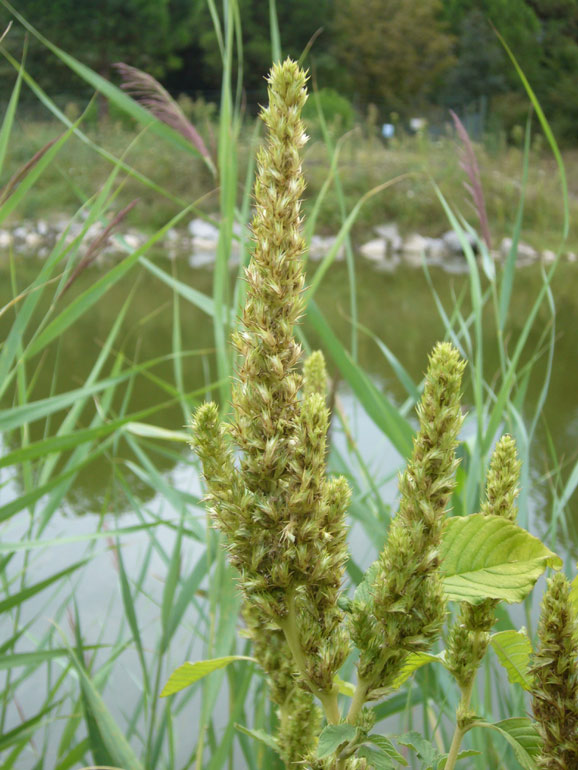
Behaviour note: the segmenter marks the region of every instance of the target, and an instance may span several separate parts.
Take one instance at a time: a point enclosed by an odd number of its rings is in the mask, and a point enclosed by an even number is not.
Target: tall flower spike
[[[565,575],[558,573],[548,581],[548,586],[543,599],[538,632],[539,646],[533,662],[533,679],[532,700],[533,710],[543,742],[542,748],[537,763],[541,770],[576,770],[578,765],[578,655],[577,622],[570,600],[570,587]]]
[[[445,602],[439,571],[439,548],[447,504],[455,485],[454,476],[457,464],[455,450],[461,425],[460,392],[464,364],[455,348],[448,343],[437,344],[431,355],[422,398],[418,411],[420,427],[407,468],[400,480],[400,505],[398,514],[392,521],[387,542],[378,560],[369,603],[354,602],[351,618],[353,639],[361,652],[358,669],[360,686],[367,691],[390,686],[408,654],[428,649],[441,630],[445,617]]]
[[[315,354],[306,367],[306,391],[300,399],[302,379],[297,367],[302,352],[292,333],[303,310],[302,292],[304,283],[301,257],[305,246],[300,229],[300,199],[304,189],[299,152],[306,140],[300,113],[306,99],[306,75],[293,61],[274,65],[268,79],[269,106],[261,114],[267,128],[267,142],[258,155],[253,232],[255,245],[246,276],[248,285],[244,312],[234,342],[241,359],[233,389],[233,422],[224,428],[217,426],[214,406],[199,412],[194,420],[199,435],[194,441],[203,461],[211,502],[217,523],[227,536],[231,561],[240,571],[240,586],[251,609],[249,632],[258,648],[265,628],[282,630],[303,687],[319,696],[332,721],[339,720],[335,674],[349,652],[337,599],[347,557],[345,515],[350,490],[343,479],[326,479],[326,437],[330,418],[325,403],[324,364],[320,353]],[[281,680],[275,680],[272,663],[261,650],[262,661],[280,698]],[[227,441],[230,436],[241,452],[237,468],[233,463]],[[300,697],[296,713],[312,713],[309,700]],[[296,735],[295,719],[285,720],[286,735]]]
[[[463,691],[470,685],[485,654],[490,640],[490,631],[495,622],[495,608],[499,604],[499,600],[487,599],[475,605],[463,603],[456,621],[450,630],[447,647],[446,664]],[[517,515],[516,503],[521,465],[517,455],[515,440],[506,433],[497,443],[491,459],[487,476],[485,500],[482,506],[482,514],[500,516],[515,523]]]

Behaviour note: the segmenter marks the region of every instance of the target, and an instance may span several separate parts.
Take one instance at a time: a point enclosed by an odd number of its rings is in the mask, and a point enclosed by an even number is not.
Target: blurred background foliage
[[[482,130],[501,130],[509,137],[514,127],[525,122],[527,107],[521,85],[491,25],[501,33],[516,56],[560,140],[567,145],[578,142],[578,110],[575,75],[578,65],[578,0],[318,0],[293,0],[278,5],[277,16],[283,35],[284,54],[299,58],[310,45],[308,62],[316,87],[334,89],[363,118],[374,109],[378,122],[405,121],[419,115],[433,123],[446,119],[448,107],[478,115]],[[107,78],[112,74],[112,63],[121,60],[158,76],[173,95],[215,104],[219,99],[222,67],[221,44],[214,30],[209,5],[202,0],[103,0],[88,2],[73,0],[19,0],[14,6],[51,40]],[[240,0],[238,7],[242,20],[242,65],[243,98],[252,113],[265,98],[264,76],[272,58],[269,10],[266,0]],[[87,97],[86,85],[55,59],[47,60],[40,44],[30,40],[27,67],[47,91],[73,103]],[[14,78],[9,63],[1,64],[0,98],[7,98]],[[20,55],[24,30],[14,27],[5,44],[13,54]],[[0,14],[6,24],[9,16],[4,8]]]

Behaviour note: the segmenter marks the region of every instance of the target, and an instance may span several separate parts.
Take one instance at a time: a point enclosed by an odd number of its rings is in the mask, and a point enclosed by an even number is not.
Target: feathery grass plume
[[[538,632],[539,646],[534,658],[531,672],[533,676],[532,699],[533,710],[543,742],[537,763],[541,770],[576,770],[578,763],[578,638],[577,620],[570,599],[570,586],[565,576],[559,573],[548,581],[547,588],[543,598]]]
[[[500,600],[487,599],[475,605],[463,602],[458,617],[450,630],[447,647],[446,665],[455,678],[462,690],[467,690],[472,684],[479,666],[486,653],[490,639],[490,631],[495,622],[495,609]],[[512,522],[516,522],[517,514],[516,499],[519,492],[519,480],[521,464],[517,456],[515,440],[506,433],[497,443],[491,459],[486,482],[485,500],[480,511],[485,515],[501,516]]]
[[[254,250],[246,275],[248,287],[241,325],[233,340],[241,359],[232,393],[233,423],[219,426],[216,405],[205,405],[198,410],[193,421],[193,443],[202,461],[213,519],[226,536],[230,559],[240,572],[239,584],[250,608],[249,632],[256,645],[257,655],[270,676],[281,710],[283,735],[311,734],[295,717],[298,712],[314,722],[311,702],[299,696],[292,718],[283,717],[288,689],[275,674],[275,666],[282,670],[288,646],[292,656],[290,666],[300,674],[300,685],[321,698],[329,721],[339,721],[335,675],[350,651],[337,600],[347,556],[345,514],[350,494],[346,480],[326,478],[326,439],[329,422],[324,393],[324,364],[319,353],[307,364],[305,394],[300,397],[303,380],[296,368],[302,353],[292,331],[303,310],[303,283],[302,256],[305,246],[301,233],[300,201],[304,186],[299,152],[306,140],[300,113],[306,99],[306,74],[291,60],[273,66],[268,79],[269,106],[261,112],[268,130],[267,142],[259,153],[255,187]],[[269,659],[264,645],[270,641],[272,628],[282,630],[287,647],[280,644],[277,662]],[[238,464],[233,461],[233,444],[241,451]]]
[[[412,456],[400,481],[400,505],[398,514],[392,521],[387,542],[379,558],[370,591],[370,602],[355,601],[352,608],[351,621],[352,638],[360,651],[358,691],[370,694],[372,689],[389,687],[409,653],[427,650],[441,631],[446,614],[445,601],[439,570],[439,549],[447,504],[455,485],[454,476],[457,465],[455,450],[462,419],[460,404],[460,387],[465,364],[454,347],[448,343],[440,343],[434,349],[430,357],[423,395],[418,410],[420,429],[415,439]]]

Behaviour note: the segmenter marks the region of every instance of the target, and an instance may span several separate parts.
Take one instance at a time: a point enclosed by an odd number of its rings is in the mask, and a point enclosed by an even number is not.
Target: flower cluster
[[[578,635],[577,620],[570,599],[570,587],[564,574],[557,574],[549,580],[542,604],[538,633],[539,647],[534,657],[532,672],[533,676],[532,699],[533,710],[543,742],[537,763],[541,770],[575,770],[578,766]]]
[[[294,691],[282,673],[288,668],[299,673],[301,686],[330,705],[336,720],[337,699],[334,677],[350,650],[337,601],[347,555],[345,515],[350,493],[345,479],[326,476],[326,440],[330,417],[325,402],[326,377],[322,354],[314,353],[305,366],[305,383],[297,368],[302,352],[292,333],[302,311],[304,241],[301,234],[300,201],[304,185],[299,152],[306,140],[300,113],[306,99],[306,75],[292,60],[273,66],[269,78],[269,106],[261,112],[268,131],[267,143],[259,153],[255,188],[254,249],[246,275],[248,287],[241,325],[233,340],[240,359],[233,395],[233,421],[221,425],[216,404],[203,404],[193,418],[193,444],[202,462],[214,521],[226,536],[231,563],[240,571],[239,583],[249,608],[245,613],[258,656],[271,679],[276,700],[281,706],[281,729],[297,734],[294,724],[306,735],[305,722],[311,726],[311,701],[300,697],[299,708],[295,708]],[[273,637],[279,652],[275,661],[269,660],[267,646]],[[294,698],[291,709],[282,708],[288,697]]]
[[[446,661],[447,666],[462,689],[467,690],[472,684],[479,666],[487,650],[490,639],[490,631],[495,622],[495,609],[500,601],[492,599],[486,599],[477,604],[462,603],[458,617],[449,634]],[[485,500],[481,512],[485,515],[500,516],[512,522],[516,522],[517,514],[516,499],[519,492],[520,463],[517,456],[515,440],[506,433],[498,442],[492,455],[486,482]]]
[[[372,690],[390,687],[410,652],[426,651],[439,635],[445,619],[445,602],[439,570],[439,549],[447,505],[455,484],[454,477],[457,463],[455,450],[462,419],[460,404],[460,389],[464,364],[455,348],[448,343],[439,343],[431,354],[421,403],[418,409],[420,428],[414,442],[413,452],[407,467],[400,480],[400,502],[399,511],[392,522],[386,544],[379,558],[367,601],[355,601],[351,613],[351,636],[361,653],[358,668],[360,684],[368,695]]]

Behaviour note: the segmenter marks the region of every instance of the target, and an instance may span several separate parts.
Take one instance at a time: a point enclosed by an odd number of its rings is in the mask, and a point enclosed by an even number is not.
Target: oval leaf
[[[321,759],[328,756],[336,751],[341,745],[354,739],[357,734],[357,728],[349,724],[341,724],[337,725],[328,725],[320,734],[317,752],[317,757]]]
[[[241,660],[256,662],[254,658],[243,656],[228,656],[209,660],[199,661],[195,663],[187,662],[178,667],[170,676],[159,697],[166,697],[180,691],[216,670],[224,668],[233,662]]]
[[[521,685],[525,690],[530,691],[532,684],[529,672],[530,658],[532,651],[531,643],[524,629],[519,631],[508,630],[494,634],[491,638],[491,644],[500,662],[506,671],[510,682]]]
[[[534,758],[540,753],[541,741],[535,725],[529,718],[512,718],[493,724],[482,720],[474,722],[471,727],[481,727],[496,730],[505,738],[512,747],[521,766],[526,770],[539,770]]]
[[[444,663],[444,657],[443,653],[438,655],[425,652],[420,652],[416,653],[410,653],[397,676],[392,684],[392,688],[397,689],[418,669],[430,662],[437,662]]]
[[[558,569],[563,565],[562,560],[542,543],[523,529],[501,517],[475,514],[465,517],[454,517],[447,520],[441,548],[442,565],[441,569],[446,594],[449,600],[464,601],[475,604],[487,598],[501,599],[509,603],[522,601],[531,591],[536,581],[548,566]]]

